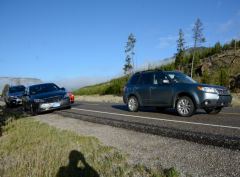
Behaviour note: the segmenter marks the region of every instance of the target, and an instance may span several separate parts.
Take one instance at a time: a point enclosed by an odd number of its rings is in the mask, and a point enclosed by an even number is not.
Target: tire
[[[28,110],[25,104],[24,103],[23,108],[24,112],[27,112]]]
[[[216,108],[204,108],[205,112],[208,114],[218,114],[222,109],[222,107],[218,107]]]
[[[65,108],[66,109],[71,109],[71,105],[70,105]]]
[[[35,109],[32,103],[31,105],[30,109],[30,113],[32,116],[36,116],[37,114],[37,112],[36,107]]]
[[[139,103],[136,97],[135,96],[131,96],[128,100],[127,104],[129,111],[133,112],[137,112],[139,108]]]
[[[195,106],[191,98],[187,96],[182,96],[184,97],[180,97],[177,101],[176,106],[176,110],[179,115],[183,117],[187,117],[192,116],[195,112],[196,108],[195,110]]]

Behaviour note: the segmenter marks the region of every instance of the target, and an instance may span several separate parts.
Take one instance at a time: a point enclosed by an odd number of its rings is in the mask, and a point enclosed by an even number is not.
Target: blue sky
[[[124,50],[128,35],[132,32],[136,37],[137,41],[135,50],[136,54],[137,65],[139,66],[172,56],[176,51],[176,41],[179,28],[183,28],[188,46],[192,46],[192,28],[195,21],[199,16],[204,26],[204,34],[207,41],[204,45],[209,47],[218,41],[223,43],[235,38],[240,38],[240,0],[234,0],[166,0],[94,0],[0,0],[0,76],[35,77],[47,81],[52,80],[84,78],[85,80],[92,79],[110,78],[122,74],[122,69],[125,57]]]

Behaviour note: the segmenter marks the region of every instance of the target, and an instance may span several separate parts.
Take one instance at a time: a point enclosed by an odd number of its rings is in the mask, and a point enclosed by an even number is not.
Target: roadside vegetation
[[[212,47],[200,47],[195,50],[195,56],[194,65],[193,78],[199,82],[203,83],[220,85],[228,87],[234,92],[239,92],[240,88],[240,85],[235,85],[240,81],[238,75],[240,72],[240,41],[231,40],[231,42],[226,44],[222,45],[218,42]],[[117,95],[122,95],[123,88],[127,81],[130,76],[130,74],[114,79],[107,82],[90,86],[84,87],[74,91],[74,95],[106,95],[110,94]],[[182,59],[171,63],[166,65],[158,66],[152,66],[147,70],[153,70],[157,69],[164,70],[179,70],[183,72],[188,75],[191,75],[191,64],[193,56],[193,49],[189,49],[185,51]],[[236,45],[236,51],[235,48],[235,43]]]
[[[225,86],[230,88],[234,92],[240,92],[240,70],[239,72],[240,64],[240,40],[233,40],[228,43],[222,45],[219,41],[214,46],[210,47],[204,47],[203,45],[206,40],[204,36],[204,28],[203,24],[200,19],[196,19],[192,31],[192,38],[193,46],[189,47],[185,47],[187,46],[184,36],[184,31],[180,28],[177,43],[176,53],[174,55],[175,61],[171,63],[164,65],[160,65],[152,66],[151,64],[147,70],[153,70],[157,69],[166,70],[177,70],[182,72],[190,76],[194,79],[201,83],[214,84]],[[77,95],[94,95],[92,94],[105,95],[109,94],[118,95],[122,95],[122,90],[128,79],[131,74],[136,71],[134,59],[135,53],[135,46],[137,41],[135,36],[131,33],[128,37],[125,48],[125,63],[123,69],[125,76],[114,79],[108,82],[95,85],[91,86],[84,87],[79,89],[74,92]]]
[[[91,86],[84,87],[74,91],[73,93],[76,95],[107,95],[111,94],[116,95],[122,95],[124,86],[128,80],[129,79],[129,75],[127,75],[125,76],[110,80],[109,82],[105,82],[105,83],[98,84]]]
[[[61,130],[40,122],[30,117],[27,118],[13,119],[8,118],[8,120],[2,128],[2,136],[0,136],[0,176],[9,177],[21,177],[25,176],[34,177],[47,177],[84,176],[90,177],[95,176],[113,177],[114,176],[138,176],[171,177],[176,177],[180,174],[173,168],[165,170],[163,169],[151,169],[139,164],[140,165],[132,165],[127,162],[127,155],[123,154],[116,149],[115,148],[102,145],[99,140],[93,137],[81,136],[69,131]]]

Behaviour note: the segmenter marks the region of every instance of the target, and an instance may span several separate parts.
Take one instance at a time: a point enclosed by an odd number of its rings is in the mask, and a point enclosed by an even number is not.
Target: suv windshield
[[[190,77],[182,73],[176,72],[166,72],[166,73],[173,82],[178,83],[198,83]]]
[[[9,89],[9,93],[11,93],[24,92],[25,91],[25,87],[23,86],[13,86],[15,87],[10,87]]]
[[[54,84],[41,84],[43,85],[39,85],[31,86],[29,89],[30,95],[33,95],[46,92],[50,92],[59,90],[59,87]]]

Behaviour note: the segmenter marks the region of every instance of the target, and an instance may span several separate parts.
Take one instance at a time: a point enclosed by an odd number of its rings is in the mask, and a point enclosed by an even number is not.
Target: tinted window
[[[29,88],[30,94],[31,95],[42,93],[46,92],[50,92],[59,90],[59,87],[54,84],[41,84],[43,85],[38,85],[32,86]]]
[[[155,73],[154,76],[153,82],[155,85],[159,84],[163,84],[163,80],[169,80],[168,76],[162,73]]]
[[[136,74],[132,76],[129,82],[131,84],[137,84],[140,76],[140,74]]]
[[[17,86],[13,87],[10,87],[9,89],[9,93],[23,92],[25,91],[25,87],[23,86]]]
[[[167,73],[167,74],[172,81],[176,83],[195,83],[197,82],[190,77],[182,73],[179,73],[175,72],[177,73],[172,72],[172,73],[171,72]]]
[[[153,73],[143,73],[141,77],[140,82],[141,84],[145,84],[150,85],[148,84],[153,84]]]

